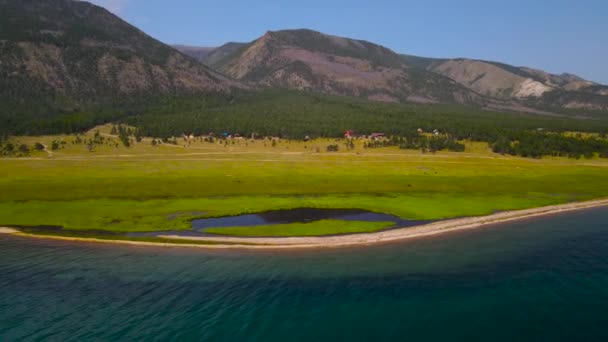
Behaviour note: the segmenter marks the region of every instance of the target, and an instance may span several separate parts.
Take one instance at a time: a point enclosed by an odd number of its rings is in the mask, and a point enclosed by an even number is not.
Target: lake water
[[[198,249],[86,244],[0,236],[0,341],[45,340],[105,340],[316,341],[417,340],[515,341],[607,341],[608,335],[608,209],[594,209],[579,212],[494,226],[482,229],[371,247],[298,251],[210,251]]]
[[[296,208],[294,209],[269,211],[265,212],[250,214],[212,218],[197,219],[192,221],[192,226],[194,231],[204,233],[207,228],[240,227],[238,226],[247,227],[263,225],[271,225],[297,223],[308,223],[321,220],[329,220],[327,219],[350,221],[383,222],[393,222],[394,224],[391,228],[398,228],[410,227],[431,222],[428,221],[405,220],[393,215],[381,213],[377,213],[356,209],[329,209],[307,208]],[[180,232],[173,232],[179,235]]]

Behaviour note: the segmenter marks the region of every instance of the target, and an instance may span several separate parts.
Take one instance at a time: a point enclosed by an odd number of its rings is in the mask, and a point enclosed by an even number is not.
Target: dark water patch
[[[230,216],[196,219],[192,221],[192,230],[167,231],[137,232],[128,233],[127,235],[133,237],[168,235],[183,236],[187,237],[192,236],[217,236],[217,234],[206,233],[206,230],[210,228],[249,227],[298,223],[309,223],[322,220],[360,221],[367,222],[392,222],[393,224],[383,230],[412,227],[427,224],[435,221],[419,220],[406,220],[394,215],[379,213],[358,209],[332,209],[310,208],[294,208],[296,209],[279,210],[275,210],[257,213]],[[345,234],[331,234],[322,236],[343,235]]]
[[[308,223],[327,219],[350,221],[381,222],[394,222],[393,227],[408,227],[430,222],[429,221],[405,220],[399,217],[393,215],[373,212],[357,209],[330,209],[308,208],[295,208],[297,209],[277,210],[258,213],[212,218],[197,219],[192,221],[192,226],[194,230],[204,232],[206,228],[241,227],[298,223]]]
[[[51,231],[59,231],[64,229],[64,227],[60,226],[49,225],[29,226],[12,225],[11,227],[16,229],[23,230],[30,230]]]

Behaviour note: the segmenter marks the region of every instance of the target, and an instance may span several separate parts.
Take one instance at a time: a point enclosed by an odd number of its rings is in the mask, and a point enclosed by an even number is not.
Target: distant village
[[[264,136],[254,133],[246,136],[236,133],[223,132],[218,134],[210,132],[208,134],[200,136],[196,136],[193,134],[183,134],[182,137],[185,141],[192,141],[199,140],[212,142],[216,140],[229,140],[233,139],[238,140],[243,140],[247,139],[256,140],[277,140],[286,139],[279,136]],[[369,140],[370,141],[382,141],[388,139],[388,134],[381,132],[374,132],[370,134],[359,134],[354,130],[346,130],[343,135],[345,139]],[[301,139],[306,142],[313,140],[312,136],[306,135]],[[439,130],[435,129],[428,135],[439,136],[440,134]],[[418,134],[424,134],[427,132],[420,128],[416,130]]]

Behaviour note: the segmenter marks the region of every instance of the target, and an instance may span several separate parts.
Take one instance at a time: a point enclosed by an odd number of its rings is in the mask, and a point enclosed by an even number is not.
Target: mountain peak
[[[363,97],[367,99],[396,102],[410,100],[429,102],[458,102],[467,103],[477,95],[448,79],[422,70],[411,70],[398,54],[389,49],[369,42],[330,35],[307,29],[292,29],[277,31],[269,31],[249,44],[211,65],[235,79],[267,86],[322,92],[331,94]]]
[[[0,35],[2,59],[0,75],[11,75],[0,79],[0,100],[19,101],[32,97],[47,98],[52,102],[59,98],[76,106],[83,103],[114,100],[126,97],[204,93],[228,93],[236,83],[144,33],[101,7],[83,1],[65,0],[0,0]]]

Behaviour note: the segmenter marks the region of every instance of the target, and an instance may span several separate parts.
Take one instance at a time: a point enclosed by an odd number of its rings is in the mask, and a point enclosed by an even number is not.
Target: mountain
[[[257,40],[227,52],[223,58],[207,60],[207,65],[235,79],[252,84],[270,87],[304,90],[328,94],[362,97],[367,99],[394,102],[459,103],[494,109],[524,111],[540,113],[563,112],[569,109],[583,110],[608,110],[608,87],[593,83],[571,74],[556,75],[530,68],[513,66],[501,63],[468,59],[451,59],[429,58],[398,54],[388,48],[365,41],[333,36],[310,30],[303,29],[268,32]]]
[[[237,84],[193,59],[154,39],[102,8],[83,1],[65,0],[0,0],[0,97],[3,101],[16,102],[45,100],[56,106],[70,108],[84,103],[99,102],[105,99],[148,97],[156,95],[170,95],[230,92]]]
[[[402,55],[403,60],[407,63],[449,78],[470,89],[485,96],[506,101],[514,101],[537,107],[575,109],[585,109],[604,110],[608,108],[608,87],[600,85],[568,73],[557,75],[531,68],[511,66],[503,63],[460,58],[456,59],[437,59],[406,55]]]
[[[239,46],[218,60],[208,60],[209,65],[219,71],[235,79],[257,85],[272,87],[304,90],[334,95],[341,95],[361,97],[373,100],[396,102],[405,101],[431,103],[445,102],[470,104],[483,102],[483,98],[473,91],[448,78],[421,68],[409,67],[398,54],[386,48],[366,41],[343,38],[303,29],[268,32],[260,38],[248,44]]]

